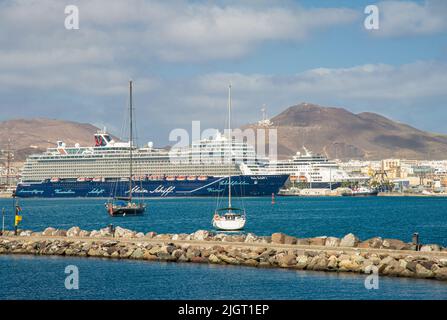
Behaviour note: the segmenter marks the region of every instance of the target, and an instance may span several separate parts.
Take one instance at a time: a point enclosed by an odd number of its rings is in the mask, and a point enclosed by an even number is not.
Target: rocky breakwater
[[[434,279],[447,281],[447,248],[434,244],[421,246],[417,252],[415,245],[394,239],[383,239],[378,237],[362,241],[351,233],[341,238],[330,237],[298,238],[279,233],[268,236],[257,236],[251,233],[231,235],[200,230],[191,234],[158,234],[154,232],[143,233],[117,227],[112,235],[107,227],[101,230],[85,231],[75,226],[67,230],[48,228],[41,232],[21,231],[15,237],[11,231],[7,231],[0,239],[0,254],[25,254],[93,257],[158,261],[224,264],[258,267],[275,267],[302,270],[341,272],[370,273],[373,268],[381,275]]]

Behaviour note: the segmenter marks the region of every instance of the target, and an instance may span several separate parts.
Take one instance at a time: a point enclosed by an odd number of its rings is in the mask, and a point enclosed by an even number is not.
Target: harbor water
[[[371,237],[394,238],[409,242],[413,233],[419,232],[422,243],[436,243],[447,247],[447,197],[370,197],[360,198],[332,197],[310,198],[277,197],[273,206],[269,197],[235,199],[233,204],[247,210],[247,223],[244,231],[262,235],[270,235],[275,232],[281,232],[298,237],[332,236],[341,237],[348,233],[353,233],[363,240]],[[103,228],[111,223],[130,229],[143,232],[154,231],[158,233],[191,233],[201,229],[212,230],[211,220],[216,206],[216,200],[211,198],[162,198],[147,201],[146,215],[133,217],[110,217],[103,206],[107,199],[21,199],[20,204],[23,210],[22,229],[41,230],[49,226],[65,229],[75,226],[88,230]],[[0,206],[6,209],[6,227],[12,229],[14,220],[12,199],[0,199]]]
[[[428,280],[380,277],[378,289],[365,289],[365,275],[344,274],[278,269],[262,269],[245,267],[178,263],[173,263],[87,258],[27,256],[10,256],[0,256],[0,281],[2,285],[0,292],[0,300],[9,299],[286,299],[447,299],[447,283]],[[79,289],[71,290],[65,289],[65,269],[68,265],[77,267],[79,271]]]
[[[366,275],[228,266],[87,258],[9,255],[0,256],[0,282],[3,288],[0,292],[0,299],[447,299],[447,283],[441,281],[380,277],[379,289],[366,290],[364,283]],[[410,241],[413,232],[419,232],[422,242],[447,245],[447,198],[372,197],[368,198],[278,198],[273,206],[270,198],[249,198],[238,204],[247,209],[248,219],[245,232],[252,232],[259,235],[269,235],[274,232],[282,232],[299,237],[311,237],[324,235],[340,237],[351,232],[364,239],[376,236]],[[119,218],[108,217],[104,205],[105,199],[28,199],[19,201],[23,211],[22,229],[41,230],[49,226],[66,229],[75,225],[88,230],[103,228],[111,223],[139,231],[155,231],[159,233],[190,233],[199,229],[211,230],[211,218],[216,205],[214,199],[204,198],[168,199],[148,200],[148,210],[144,216]],[[67,290],[64,285],[65,269],[69,264],[79,268],[79,290]],[[6,227],[12,228],[12,199],[1,199],[0,205],[6,209]]]

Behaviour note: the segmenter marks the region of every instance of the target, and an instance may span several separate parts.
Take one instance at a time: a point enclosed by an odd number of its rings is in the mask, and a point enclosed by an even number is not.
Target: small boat
[[[83,182],[87,181],[87,178],[83,177],[79,177],[78,179],[77,177],[77,182]]]
[[[231,207],[227,208],[223,208],[216,210],[212,223],[214,228],[221,230],[230,231],[236,231],[241,230],[244,228],[246,221],[245,211],[242,209]]]
[[[198,180],[201,181],[205,181],[209,178],[206,176],[200,176],[196,179]]]
[[[106,208],[108,212],[111,216],[117,216],[136,215],[140,215],[144,213],[146,207],[145,207],[144,203],[137,203],[133,202],[131,196],[130,198],[122,197],[120,198],[118,197],[114,199],[116,201],[106,203]]]
[[[54,183],[55,182],[59,182],[60,180],[61,179],[57,177],[53,177],[50,179],[51,180],[49,181]]]
[[[174,176],[167,176],[166,179],[166,181],[175,181],[176,177]]]
[[[372,189],[365,187],[361,187],[359,188],[351,189],[351,191],[344,192],[343,191],[342,196],[377,196],[378,194],[378,190]]]
[[[189,181],[194,181],[198,178],[195,176],[188,176],[187,179]]]
[[[132,197],[133,187],[133,181],[135,178],[140,179],[142,178],[133,176],[132,172],[133,160],[132,154],[133,144],[133,131],[132,126],[133,120],[132,115],[133,111],[132,100],[132,80],[129,83],[129,97],[130,95],[129,104],[129,122],[130,126],[129,153],[130,158],[129,167],[129,174],[128,183],[129,181],[128,196],[126,197],[113,197],[110,201],[105,204],[105,206],[109,215],[114,216],[140,215],[144,213],[146,206],[143,202],[137,202],[133,201]]]
[[[175,179],[178,181],[182,181],[186,180],[186,177],[184,176],[179,176]]]
[[[220,230],[225,231],[236,231],[241,230],[245,227],[246,219],[245,210],[243,209],[236,208],[232,206],[232,197],[231,168],[231,164],[230,164],[228,176],[228,206],[224,208],[217,209],[214,214],[212,221],[213,227]],[[228,128],[229,135],[231,138],[231,86],[230,84],[228,95]],[[230,153],[231,155],[232,144],[230,139]]]
[[[93,182],[103,182],[104,180],[104,178],[102,177],[95,177],[94,179],[93,177]]]

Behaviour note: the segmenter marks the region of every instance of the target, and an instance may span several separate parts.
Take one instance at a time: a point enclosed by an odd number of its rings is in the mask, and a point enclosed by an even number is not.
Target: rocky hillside
[[[60,140],[64,141],[67,145],[73,145],[78,142],[81,146],[90,146],[94,144],[93,134],[99,129],[95,126],[88,124],[59,120],[45,119],[19,119],[0,122],[0,149],[7,149],[9,139],[11,142],[11,149],[13,150],[15,163],[23,161],[29,154],[41,152],[52,146],[56,146],[56,141]]]
[[[365,159],[403,158],[410,159],[447,159],[447,136],[422,131],[407,125],[396,122],[377,114],[371,113],[363,113],[355,114],[341,108],[324,107],[307,103],[302,103],[291,107],[271,119],[273,124],[271,128],[277,129],[278,139],[278,153],[280,158],[285,158],[293,155],[304,146],[316,153],[324,154],[331,158],[348,159],[354,158]],[[254,124],[247,127],[258,128],[259,124]]]

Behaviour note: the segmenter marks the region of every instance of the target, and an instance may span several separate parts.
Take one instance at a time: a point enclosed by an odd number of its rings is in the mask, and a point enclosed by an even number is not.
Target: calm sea
[[[119,261],[95,259],[19,256],[0,256],[0,299],[72,299],[244,299],[447,299],[447,284],[434,281],[381,277],[379,290],[366,290],[364,284],[365,275],[357,275],[271,269],[259,269],[242,267],[150,262],[142,261]],[[310,237],[323,235],[340,236],[351,232],[363,239],[375,236],[394,238],[410,241],[413,232],[418,232],[423,243],[437,243],[447,246],[447,198],[409,198],[405,197],[369,198],[278,198],[273,206],[270,198],[250,198],[236,202],[247,210],[248,218],[245,232],[267,235],[277,231],[300,237]],[[158,199],[148,201],[147,215],[138,217],[112,218],[108,216],[103,205],[106,200],[94,199],[61,199],[45,200],[31,199],[19,201],[23,211],[22,229],[41,230],[46,227],[67,228],[76,225],[88,230],[102,228],[111,223],[139,231],[155,231],[159,233],[190,233],[199,229],[211,229],[211,219],[216,203],[214,199],[202,198]],[[78,266],[80,275],[80,290],[66,290],[64,284],[66,265]],[[1,199],[0,206],[6,209],[6,226],[12,228],[12,199]]]

